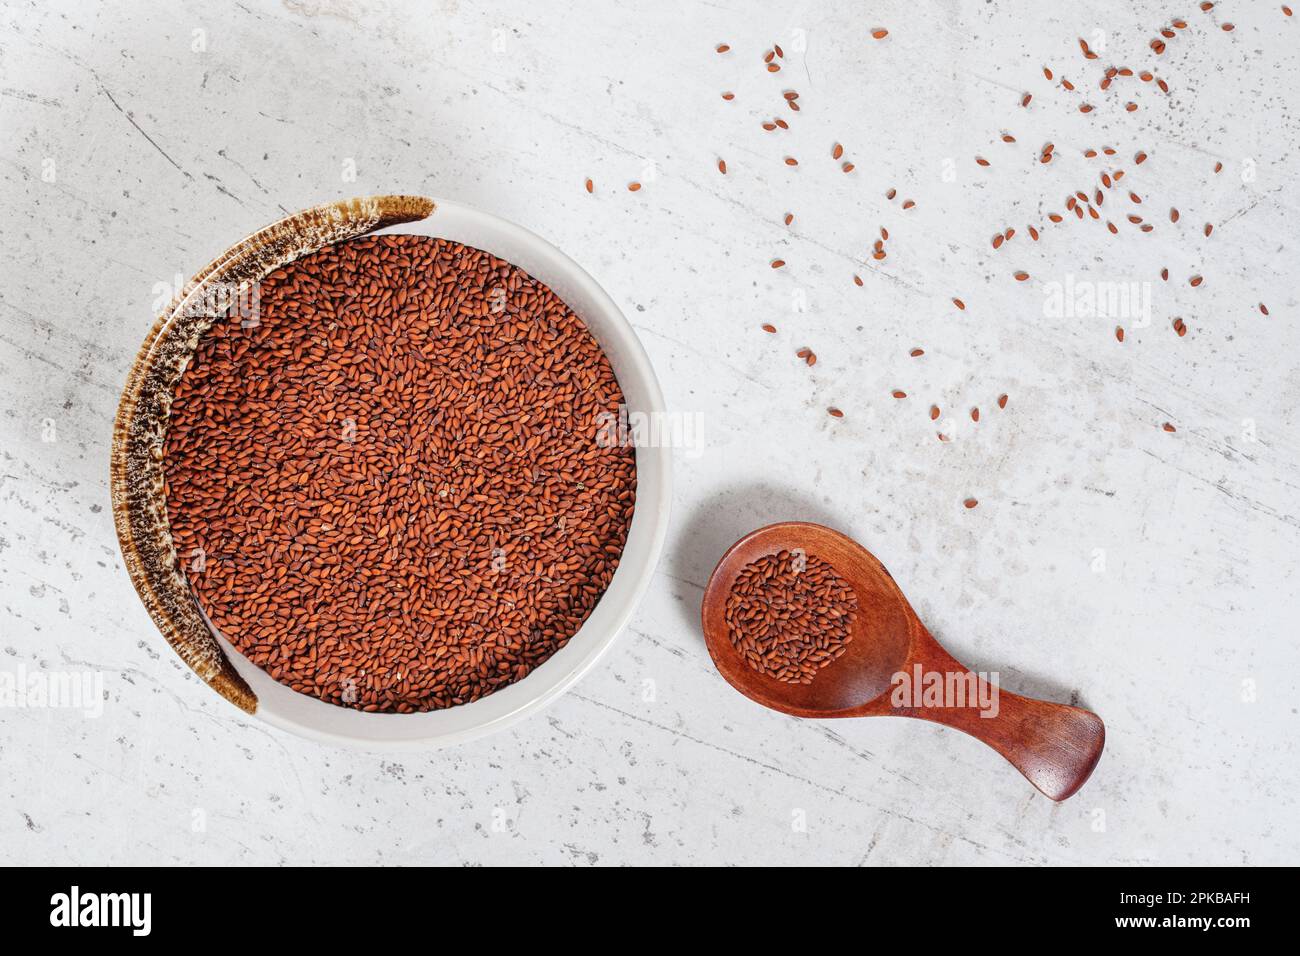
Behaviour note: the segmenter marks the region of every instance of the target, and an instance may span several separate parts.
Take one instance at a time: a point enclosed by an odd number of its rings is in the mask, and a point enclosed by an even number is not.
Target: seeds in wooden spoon
[[[821,669],[840,657],[852,639],[852,625],[859,604],[854,590],[829,563],[814,555],[783,551],[759,558],[741,570],[731,588],[724,611],[730,641],[747,665],[757,672],[786,683],[810,684]]]

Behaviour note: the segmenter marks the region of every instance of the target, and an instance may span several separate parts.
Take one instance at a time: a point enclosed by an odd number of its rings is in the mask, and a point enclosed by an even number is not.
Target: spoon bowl
[[[1044,794],[1054,800],[1064,800],[1080,788],[1094,769],[1104,746],[1104,726],[1098,715],[1080,708],[1032,699],[1004,691],[959,663],[929,633],[884,565],[856,541],[830,528],[802,521],[768,525],[742,538],[725,553],[710,578],[704,594],[702,616],[706,642],[715,665],[732,687],[764,706],[803,718],[905,716],[944,724],[974,736],[998,751]],[[726,603],[739,574],[757,559],[786,550],[826,561],[852,588],[858,601],[844,653],[817,671],[809,684],[786,682],[753,669],[735,647],[726,618]]]

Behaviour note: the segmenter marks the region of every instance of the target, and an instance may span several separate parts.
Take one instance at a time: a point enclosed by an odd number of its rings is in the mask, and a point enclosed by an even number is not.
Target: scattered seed
[[[793,157],[787,156],[784,161],[787,166],[798,166],[798,160]]]
[[[910,357],[919,357],[925,354],[923,349],[919,348],[913,348],[909,353]],[[1265,315],[1267,312],[1265,309]]]
[[[888,36],[889,30],[882,28],[871,30],[871,35],[874,39],[879,40],[883,39]]]
[[[1014,278],[1018,281],[1024,281],[1030,278],[1029,273],[1022,271],[1018,271],[1014,273]]]
[[[929,415],[931,420],[937,420],[940,416],[941,412],[940,408],[936,405],[932,405],[930,409]]]
[[[832,159],[839,160],[842,156],[844,151],[842,145],[838,143],[835,143],[832,152]]]
[[[792,213],[786,213],[784,217],[784,224],[788,226],[793,222],[794,217]]]
[[[775,326],[771,324],[763,324],[761,327],[764,331],[770,334],[773,334],[777,332],[777,330]]]
[[[973,407],[970,411],[970,416],[973,422],[979,423],[980,418],[980,413],[978,407]]]
[[[968,497],[963,502],[964,507],[967,509],[974,509],[978,504],[978,500],[973,497]]]
[[[634,192],[639,191],[642,187],[641,182],[632,182],[627,187],[629,191]]]
[[[844,415],[843,411],[836,407],[831,407],[827,409],[829,415],[836,418],[843,418]]]
[[[588,178],[585,182],[585,189],[589,194],[594,192],[594,184],[592,179]]]
[[[896,399],[902,399],[907,397],[907,392],[900,390],[896,389],[890,394]]]
[[[1164,431],[1171,433],[1176,432],[1175,426],[1168,422],[1165,422],[1162,427],[1163,427]]]
[[[1115,332],[1115,336],[1118,342],[1124,342],[1125,336],[1125,330],[1121,327],[1116,327]]]
[[[964,311],[966,307],[963,301],[959,298],[953,296],[952,301],[956,306],[960,310]]]
[[[1203,277],[1199,275],[1195,275],[1190,278],[1189,283],[1192,287],[1199,287],[1203,281]]]
[[[720,173],[726,176],[727,170],[727,166],[725,160],[719,159],[717,163],[717,167]]]
[[[998,407],[1003,409],[1006,407],[1008,400],[1008,394],[1001,394],[997,400]]]
[[[1259,308],[1260,312],[1265,316],[1267,316],[1270,314],[1268,309],[1264,303],[1260,303]],[[1287,14],[1289,17],[1290,13]]]
[[[773,269],[778,269],[784,267],[786,263],[785,260],[777,258],[771,261],[770,266]]]
[[[1212,224],[1206,223],[1204,227],[1204,235],[1209,238],[1214,228]]]
[[[722,54],[727,52],[732,48],[727,44],[723,43],[718,45],[715,49],[718,54]]]

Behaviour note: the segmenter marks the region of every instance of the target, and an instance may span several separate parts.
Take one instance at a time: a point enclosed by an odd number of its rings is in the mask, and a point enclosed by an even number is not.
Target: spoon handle
[[[939,723],[965,732],[993,748],[1021,772],[1039,791],[1059,802],[1074,794],[1087,780],[1099,760],[1105,742],[1105,726],[1097,714],[1081,708],[1034,699],[1006,691],[980,678],[953,658],[928,634],[922,661],[923,671],[960,675],[967,689],[975,688],[975,695],[967,694],[967,706],[925,706],[893,707],[894,713]]]

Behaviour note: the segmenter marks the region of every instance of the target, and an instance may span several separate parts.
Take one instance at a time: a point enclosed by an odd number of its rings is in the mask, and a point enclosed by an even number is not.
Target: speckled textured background
[[[1172,12],[1159,2],[969,3],[786,4],[412,4],[325,0],[230,5],[4,2],[0,19],[0,671],[103,672],[103,716],[0,706],[0,859],[22,863],[1231,863],[1293,862],[1298,848],[1296,558],[1300,551],[1296,232],[1300,23],[1265,1],[1178,10],[1189,22],[1157,60],[1146,45]],[[675,522],[660,571],[630,630],[597,670],[544,714],[494,738],[455,750],[389,758],[308,744],[249,720],[201,685],[157,636],[121,569],[106,492],[110,428],[121,386],[160,296],[230,243],[284,214],[331,198],[413,191],[465,201],[539,232],[590,269],[636,324],[675,410],[701,414],[705,442],[678,460]],[[724,547],[754,526],[786,518],[818,519],[858,537],[887,564],[933,632],[959,657],[1015,690],[1094,708],[1108,723],[1108,747],[1092,780],[1071,801],[1054,806],[988,749],[960,735],[910,721],[802,722],[756,709],[713,672],[696,623],[702,584]],[[1046,283],[1149,283],[1150,321],[1046,317]],[[1129,174],[1100,210],[1121,229],[1071,219],[1032,243],[1024,230],[1116,166]],[[1096,86],[1107,63],[1157,69],[1172,92],[1126,78],[1104,94]],[[775,41],[786,53],[783,72],[769,76],[760,56]],[[866,258],[882,224],[891,234],[883,263]],[[829,156],[838,140],[857,169],[845,176]],[[1073,95],[1042,78],[1044,64],[1079,86]],[[1108,167],[1080,153],[1106,144],[1118,151]],[[988,239],[1007,225],[1018,235],[995,253]],[[1135,210],[1157,228],[1145,236],[1124,218]],[[777,114],[793,129],[767,134],[759,122]],[[793,357],[802,345],[821,357],[813,369]],[[787,111],[780,91],[794,88],[803,110]],[[1085,62],[1077,36],[1104,53]],[[1035,161],[1047,140],[1058,160]]]

